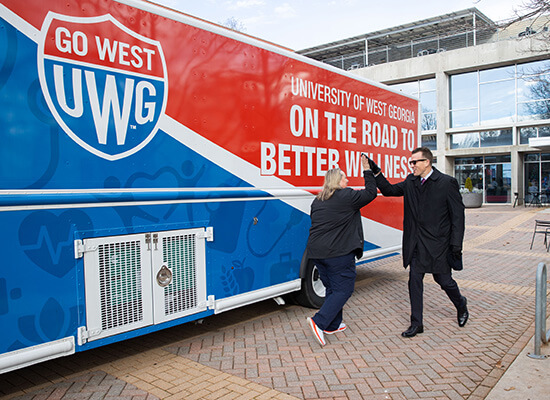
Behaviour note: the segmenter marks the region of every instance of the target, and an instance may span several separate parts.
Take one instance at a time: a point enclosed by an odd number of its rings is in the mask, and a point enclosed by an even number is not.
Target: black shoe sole
[[[410,330],[408,330],[404,332],[402,332],[401,336],[403,337],[410,338],[416,336],[416,335],[424,332],[423,327],[420,327],[422,328],[418,328],[415,332],[413,332]]]

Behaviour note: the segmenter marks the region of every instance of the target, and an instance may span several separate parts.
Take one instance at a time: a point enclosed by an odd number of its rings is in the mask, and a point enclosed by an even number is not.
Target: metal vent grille
[[[141,253],[139,241],[123,242],[102,244],[98,246],[99,258],[99,269],[101,312],[101,322],[103,331],[143,320],[143,308],[141,266]]]
[[[197,306],[197,300],[196,241],[196,234],[187,234],[167,237],[163,237],[163,263],[169,267],[173,275],[173,281],[171,285],[164,288],[164,309],[165,315],[171,315]]]

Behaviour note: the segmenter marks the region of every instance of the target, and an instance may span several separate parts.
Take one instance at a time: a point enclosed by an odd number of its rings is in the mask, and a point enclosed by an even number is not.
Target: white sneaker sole
[[[307,320],[312,332],[319,343],[323,346],[327,343],[326,342],[324,338],[323,331],[319,329],[311,317],[308,317]]]
[[[345,323],[341,323],[339,328],[337,330],[333,331],[324,331],[323,330],[324,334],[328,334],[331,335],[336,333],[345,331],[347,327]]]

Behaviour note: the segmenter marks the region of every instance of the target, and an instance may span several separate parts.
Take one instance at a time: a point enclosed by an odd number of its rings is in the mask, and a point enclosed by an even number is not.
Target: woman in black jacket
[[[322,307],[312,318],[308,318],[309,325],[314,335],[321,345],[325,345],[324,333],[331,334],[345,330],[346,326],[342,321],[343,307],[353,292],[356,275],[355,258],[361,258],[363,253],[364,239],[361,218],[360,209],[376,198],[377,192],[375,180],[366,157],[362,155],[361,160],[365,185],[365,189],[355,190],[347,187],[348,180],[344,172],[337,168],[328,171],[325,177],[323,189],[314,200],[311,206],[311,226],[307,246],[308,258],[314,262],[319,270],[320,278],[326,289],[325,301]]]

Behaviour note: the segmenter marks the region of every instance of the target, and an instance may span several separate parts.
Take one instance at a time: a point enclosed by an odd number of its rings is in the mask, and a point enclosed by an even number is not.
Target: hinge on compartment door
[[[85,326],[79,326],[77,330],[77,342],[79,346],[81,346],[86,343],[87,343],[89,338],[95,336],[99,335],[101,333],[101,329],[92,330],[88,331]]]
[[[203,308],[203,307],[209,309],[214,309],[216,304],[214,295],[209,295],[206,300],[199,303],[198,306],[198,307]]]
[[[204,231],[197,235],[198,238],[205,239],[210,242],[213,241],[213,227],[206,227]]]
[[[154,250],[158,250],[158,242],[159,240],[158,233],[146,233],[145,236],[145,242],[147,245],[147,250],[151,250],[151,243],[155,244],[154,245]]]
[[[95,251],[99,248],[98,247],[97,245],[93,245],[85,244],[82,240],[78,239],[74,241],[75,260],[76,259],[82,258],[85,252]]]
[[[79,346],[81,346],[87,342],[88,337],[88,333],[86,329],[86,327],[82,326],[77,328],[77,342]]]

